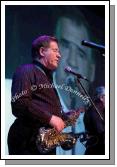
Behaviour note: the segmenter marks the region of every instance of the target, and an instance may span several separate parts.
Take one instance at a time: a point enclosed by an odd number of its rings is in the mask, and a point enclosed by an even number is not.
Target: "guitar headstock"
[[[78,108],[77,110],[71,110],[67,113],[66,113],[68,117],[67,121],[66,122],[66,126],[75,124],[75,123],[78,118],[80,114],[80,113],[85,111],[85,108],[84,107],[80,107],[82,108]]]
[[[85,108],[83,107],[81,107],[75,110],[71,110],[66,114],[69,116],[71,116],[76,115],[76,116],[83,112],[85,112]]]
[[[80,113],[85,112],[85,108],[83,107],[81,107],[75,110],[77,112],[75,113]]]

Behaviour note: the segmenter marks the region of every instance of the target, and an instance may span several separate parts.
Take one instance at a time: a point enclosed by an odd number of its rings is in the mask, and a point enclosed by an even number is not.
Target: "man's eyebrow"
[[[78,45],[74,42],[64,38],[61,38],[60,42],[61,41],[65,41],[65,42],[74,44],[82,54],[86,55],[86,52],[81,48],[80,47],[79,45]]]
[[[80,51],[82,54],[86,55],[86,52],[81,48],[77,45],[77,47]]]
[[[58,48],[50,48],[57,51],[60,51],[60,49]]]
[[[82,54],[86,55],[86,52],[82,49],[84,48],[82,48],[74,42],[72,41],[68,41],[70,44],[70,42],[73,43]]]

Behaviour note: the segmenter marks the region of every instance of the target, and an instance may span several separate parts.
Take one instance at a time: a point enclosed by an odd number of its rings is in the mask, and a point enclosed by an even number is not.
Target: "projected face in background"
[[[58,6],[54,5],[46,5],[42,6],[36,5],[6,5],[5,10],[5,18],[6,22],[5,23],[6,27],[5,32],[6,36],[5,41],[5,49],[6,47],[5,54],[6,58],[5,59],[5,68],[6,78],[11,78],[15,70],[19,65],[32,62],[30,51],[31,41],[39,35],[46,34],[53,34],[54,29],[53,26],[56,20],[57,10],[58,10],[60,15],[64,15],[67,11],[72,16],[78,6],[74,5],[63,6],[63,5]],[[74,79],[74,76],[66,73],[64,71],[65,66],[70,66],[74,69],[79,73],[87,77],[91,81],[93,81],[95,72],[95,66],[91,56],[92,49],[85,47],[81,46],[81,41],[85,39],[90,40],[88,32],[86,26],[80,23],[79,19],[81,20],[79,16],[73,19],[64,17],[59,18],[56,27],[56,31],[55,36],[59,39],[59,43],[61,52],[61,58],[59,66],[55,76],[56,80],[56,83],[61,85],[63,83],[67,85],[71,85],[72,89],[77,89],[76,82]],[[102,40],[101,36],[103,37],[104,32],[100,27],[105,23],[100,21],[100,19],[96,19],[95,11],[98,11],[98,14],[101,14],[101,18],[104,18],[104,15],[102,15],[104,9],[103,7],[103,11],[100,4],[99,6],[95,5],[93,6],[91,5],[94,12],[90,15],[86,14],[88,19],[93,21],[92,28],[99,39]],[[59,89],[58,90],[65,104],[69,108],[73,108],[82,104],[82,100],[75,95],[66,91]],[[12,121],[11,119],[10,101],[10,97],[11,80],[10,83],[8,82],[8,93],[6,90],[6,95],[9,99],[6,107],[6,124],[7,130],[6,128],[5,134],[7,134],[8,124],[11,125],[14,120],[14,117]],[[99,79],[102,83],[103,77],[102,79],[104,73],[100,73],[100,63],[99,65],[98,71],[95,78]],[[82,154],[81,147],[78,146],[76,149],[79,154]],[[79,132],[83,129],[81,124],[78,124],[77,128]],[[90,84],[86,85],[87,82],[84,82],[85,87],[88,91]],[[90,11],[90,5],[86,5],[86,9]],[[83,59],[84,55],[87,59],[87,61]],[[82,54],[84,50],[86,54]],[[69,10],[65,9],[69,7]],[[12,58],[15,61],[11,61]],[[96,84],[99,85],[100,82]],[[75,19],[77,18],[77,22]],[[98,23],[99,25],[97,29]],[[94,53],[92,56],[94,57]]]
[[[55,75],[55,79],[57,84],[66,84],[67,86],[71,86],[72,89],[79,91],[77,84],[76,78],[72,75],[65,72],[64,69],[67,66],[69,66],[74,70],[84,76],[92,82],[94,79],[95,68],[94,59],[92,59],[92,55],[91,51],[93,51],[89,48],[85,47],[81,44],[82,40],[90,40],[89,35],[87,29],[84,24],[80,23],[78,26],[78,21],[72,20],[71,18],[65,17],[61,17],[58,21],[56,31],[56,37],[58,38],[60,50],[61,52],[61,60],[58,68]],[[81,98],[78,97],[78,95],[76,95],[67,91],[60,89],[58,89],[59,92],[63,100],[63,101],[67,107],[68,108],[75,108],[83,105],[84,102],[83,102]],[[84,86],[87,90],[88,92],[90,84],[85,81],[82,81],[82,82]]]

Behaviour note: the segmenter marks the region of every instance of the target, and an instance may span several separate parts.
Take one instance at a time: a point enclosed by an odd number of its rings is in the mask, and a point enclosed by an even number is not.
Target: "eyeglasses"
[[[58,53],[61,55],[60,50],[52,48],[48,48],[51,49],[53,52]]]

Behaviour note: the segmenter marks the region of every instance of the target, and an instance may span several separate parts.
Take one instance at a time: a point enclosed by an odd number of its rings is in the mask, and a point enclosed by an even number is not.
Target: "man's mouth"
[[[60,60],[56,60],[57,64],[59,61]]]

